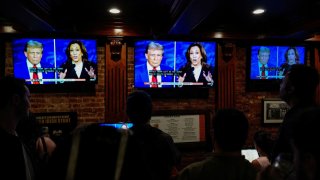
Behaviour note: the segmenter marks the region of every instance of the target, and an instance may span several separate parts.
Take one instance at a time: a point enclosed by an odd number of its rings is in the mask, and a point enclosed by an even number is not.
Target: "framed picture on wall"
[[[150,125],[154,127],[158,128],[167,133],[172,137],[174,142],[179,149],[191,149],[195,148],[202,149],[206,151],[212,151],[212,148],[210,132],[210,113],[206,111],[198,110],[186,111],[182,110],[180,111],[165,110],[161,111],[156,111],[152,116],[150,121]]]
[[[275,124],[282,123],[284,117],[286,113],[289,109],[289,107],[286,102],[285,102],[280,99],[263,99],[262,102],[262,108],[263,116],[262,118],[263,122],[261,123],[266,124]]]

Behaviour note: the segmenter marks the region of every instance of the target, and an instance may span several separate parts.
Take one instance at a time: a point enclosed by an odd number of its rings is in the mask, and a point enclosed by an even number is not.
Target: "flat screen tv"
[[[245,160],[246,159],[250,162],[251,162],[256,159],[259,158],[259,155],[256,149],[242,149],[241,152],[242,155],[245,156]]]
[[[246,86],[247,90],[260,91],[274,91],[278,90],[281,81],[290,68],[292,64],[306,64],[306,46],[302,45],[273,45],[268,44],[266,45],[257,44],[249,46],[248,51],[248,55],[246,80]]]
[[[208,93],[208,89],[214,88],[217,77],[215,72],[216,62],[216,42],[208,41],[203,41],[199,42],[195,41],[156,40],[136,40],[134,44],[134,88],[138,89],[142,89],[148,92],[154,97],[183,97],[184,95],[188,97],[194,96],[195,97],[207,97]],[[198,90],[194,93],[195,88]]]
[[[214,87],[214,72],[216,57],[216,42],[201,42],[181,41],[159,40],[140,40],[135,42],[134,49],[134,88],[172,88],[195,87]],[[154,84],[152,80],[152,76],[156,76],[157,80]],[[156,66],[156,70],[152,68]],[[184,78],[184,81],[181,79]]]
[[[25,79],[28,86],[32,92],[54,92],[81,91],[94,90],[94,86],[97,82],[98,73],[97,64],[97,41],[94,39],[70,39],[48,38],[18,38],[12,40],[13,58],[13,66],[14,76],[20,78]]]
[[[119,129],[128,129],[132,127],[133,125],[133,123],[129,122],[117,122],[113,123],[100,123],[99,126],[109,126]]]

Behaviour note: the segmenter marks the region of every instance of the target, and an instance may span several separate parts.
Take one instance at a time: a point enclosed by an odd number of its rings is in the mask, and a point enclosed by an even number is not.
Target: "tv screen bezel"
[[[106,122],[104,123],[99,123],[99,126],[109,126],[113,127],[117,129],[128,129],[132,127],[133,125],[133,123],[131,122]]]
[[[79,93],[91,93],[89,94],[95,93],[95,88],[98,83],[98,73],[96,69],[97,75],[96,73],[97,77],[95,81],[93,81],[81,83],[77,82],[78,83],[68,83],[46,84],[34,84],[26,83],[27,87],[29,88],[32,93],[74,93],[72,92]],[[91,55],[93,55],[89,57],[94,57],[93,59],[91,58],[87,58],[97,64],[97,70],[98,68],[98,63],[99,65],[98,58],[98,38],[94,37],[74,36],[66,36],[68,35],[62,36],[56,35],[48,36],[44,36],[38,35],[40,36],[30,35],[31,36],[25,35],[27,36],[17,36],[10,38],[10,40],[12,44],[12,52],[13,56],[12,60],[13,66],[13,72],[14,70],[14,65],[15,61],[14,54],[15,49],[14,48],[14,41],[22,40],[26,41],[30,40],[49,41],[53,41],[54,39],[58,41],[65,41],[64,46],[68,46],[65,43],[69,42],[72,40],[91,41],[95,41],[93,42],[95,43],[90,45],[93,46]],[[65,51],[64,49],[59,53],[65,55]],[[45,57],[42,57],[42,61],[43,59]],[[62,61],[65,62],[65,59]],[[86,47],[87,49],[88,51],[88,47]],[[48,54],[48,52],[45,53]],[[21,46],[20,49],[22,48]],[[22,52],[23,54],[23,49]]]
[[[217,43],[216,41],[204,40],[199,41],[168,39],[155,40],[153,39],[138,39],[140,40],[135,40],[133,47],[134,47],[134,74],[136,73],[135,70],[137,65],[144,63],[145,63],[146,60],[144,56],[144,52],[147,45],[150,41],[161,43],[164,47],[164,56],[162,62],[168,66],[172,66],[171,64],[173,64],[173,68],[174,71],[178,71],[178,69],[184,65],[185,60],[185,52],[190,44],[194,42],[198,42],[202,44],[205,48],[207,55],[207,63],[211,65],[213,70],[215,70],[217,62]],[[137,87],[136,84],[136,80],[134,77],[134,84],[135,88],[142,89],[150,89],[150,87]],[[214,88],[214,84],[213,86],[197,86],[195,87],[202,88]],[[172,87],[162,87],[162,89],[169,88],[167,89],[176,88],[181,88],[176,85]],[[208,50],[208,48],[214,48],[213,52]],[[215,79],[216,81],[216,77],[212,77]],[[136,47],[139,46],[139,48]],[[141,44],[139,45],[136,44]],[[178,49],[183,49],[181,50]],[[139,59],[144,59],[142,60]],[[183,59],[181,60],[178,59]],[[144,61],[142,62],[139,61]]]
[[[209,92],[216,89],[217,77],[218,45],[218,41],[216,40],[191,39],[167,38],[158,39],[146,38],[133,38],[135,39],[131,39],[131,45],[134,49],[135,55],[136,53],[136,48],[135,46],[137,42],[142,41],[166,42],[177,42],[188,43],[190,44],[194,42],[207,43],[213,43],[214,47],[214,52],[212,53],[213,63],[213,72],[215,72],[211,75],[213,76],[214,84],[213,86],[204,86],[182,87],[161,88],[139,87],[135,87],[135,73],[136,55],[134,56],[133,63],[133,87],[134,89],[146,91],[148,93],[154,98],[192,98],[203,99],[208,98],[209,94]],[[188,45],[184,45],[187,47],[184,49],[187,49]],[[208,51],[206,48],[206,52],[208,55]],[[144,50],[145,48],[146,47],[142,48]],[[180,53],[183,54],[185,53]]]
[[[308,58],[307,60],[307,55],[309,48],[308,44],[304,42],[293,42],[273,41],[269,41],[265,42],[252,42],[248,44],[247,43],[246,62],[246,91],[269,91],[274,92],[279,91],[279,87],[282,80],[282,78],[278,79],[251,79],[251,73],[252,53],[252,47],[257,46],[264,46],[268,47],[272,46],[291,47],[289,46],[298,47],[303,47],[304,49],[304,54],[303,59],[304,57],[304,62],[301,64],[307,64]]]

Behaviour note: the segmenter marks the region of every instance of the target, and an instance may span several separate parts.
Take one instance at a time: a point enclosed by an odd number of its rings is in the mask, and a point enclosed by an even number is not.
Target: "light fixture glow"
[[[214,33],[214,38],[223,38],[223,33],[221,32],[218,32]]]
[[[110,13],[115,14],[119,14],[121,11],[119,9],[115,8],[111,8],[109,11]]]
[[[114,31],[115,34],[117,35],[121,35],[123,33],[123,29],[119,28],[115,28]]]
[[[252,13],[257,15],[258,14],[262,14],[266,11],[264,9],[258,8],[259,9],[255,9]]]
[[[12,27],[14,26],[6,25],[2,27],[2,32],[7,33],[14,33],[17,31]]]

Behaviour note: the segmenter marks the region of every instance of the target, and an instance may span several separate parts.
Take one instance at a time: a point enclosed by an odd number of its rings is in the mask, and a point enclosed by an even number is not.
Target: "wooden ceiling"
[[[207,0],[0,0],[0,33],[6,33],[5,27],[13,27],[13,33],[60,33],[93,35],[112,36],[150,36],[155,37],[178,36],[183,36],[207,38],[216,38],[218,33],[222,33],[222,38],[226,38],[241,39],[245,38],[262,39],[266,38],[307,39],[316,36],[320,33],[320,0]],[[252,10],[257,7],[264,7],[267,13],[256,16],[251,15]],[[117,15],[112,15],[108,13],[108,9],[112,7],[118,7],[123,11]]]

